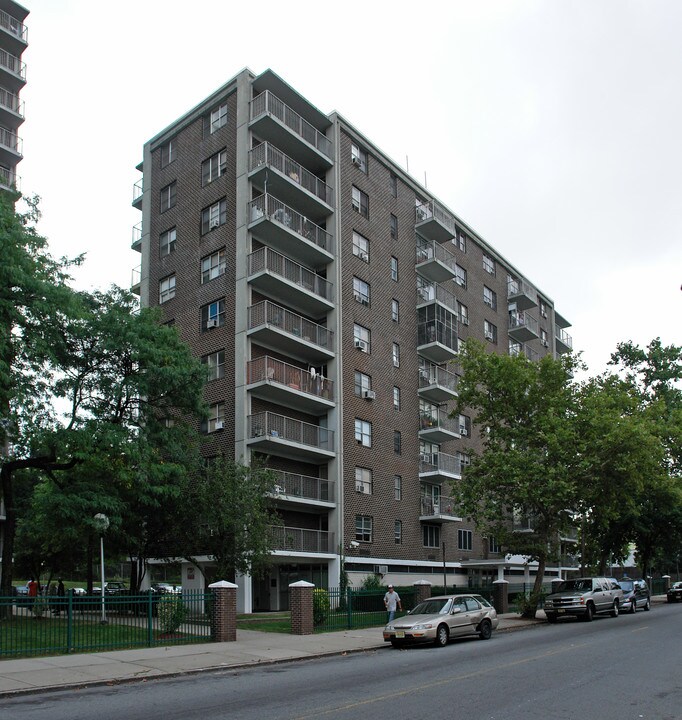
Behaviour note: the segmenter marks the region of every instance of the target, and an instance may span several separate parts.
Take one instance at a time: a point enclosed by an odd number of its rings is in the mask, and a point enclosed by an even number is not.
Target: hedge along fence
[[[316,632],[322,632],[380,626],[385,624],[387,620],[387,615],[383,600],[386,590],[355,590],[348,588],[344,591],[338,588],[330,588],[326,590],[317,588],[313,593],[313,602],[314,628]],[[402,612],[396,612],[397,617],[414,607],[416,592],[413,587],[400,588],[396,586],[395,590],[401,598]]]

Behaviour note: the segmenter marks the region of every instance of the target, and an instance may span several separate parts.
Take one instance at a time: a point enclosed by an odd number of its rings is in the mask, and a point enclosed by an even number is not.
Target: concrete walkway
[[[245,667],[252,665],[274,663],[388,648],[388,644],[383,642],[382,627],[301,636],[238,629],[236,642],[145,648],[106,652],[64,655],[10,660],[0,660],[0,697],[58,689],[79,688],[90,685],[113,684],[211,670]],[[523,620],[516,614],[501,615],[497,632],[528,628],[544,621],[544,613],[538,611],[536,620]]]

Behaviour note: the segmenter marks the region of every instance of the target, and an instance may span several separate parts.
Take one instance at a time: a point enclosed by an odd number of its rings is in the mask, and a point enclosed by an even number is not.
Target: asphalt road
[[[497,634],[489,641],[470,639],[455,641],[443,649],[420,647],[398,650],[388,647],[376,651],[323,659],[105,687],[53,692],[0,700],[1,720],[205,720],[253,720],[289,718],[299,720],[385,720],[454,719],[473,720],[680,720],[682,716],[682,605],[656,605],[652,611],[617,617],[597,617],[591,624],[567,620],[554,625],[539,625],[517,631]]]

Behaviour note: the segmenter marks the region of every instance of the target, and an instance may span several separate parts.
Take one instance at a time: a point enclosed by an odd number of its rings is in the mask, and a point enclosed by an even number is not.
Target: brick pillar
[[[211,622],[211,631],[213,640],[217,642],[229,642],[236,641],[236,623],[237,609],[236,597],[237,585],[226,581],[219,581],[208,585],[213,594],[213,602]]]
[[[291,629],[291,633],[295,635],[308,635],[313,633],[314,624],[313,599],[314,585],[305,581],[299,581],[289,585],[290,595]]]
[[[508,592],[508,581],[504,580],[497,580],[493,582],[493,604],[498,614],[509,613]]]
[[[431,588],[432,584],[426,580],[420,580],[412,584],[415,590],[415,606],[419,603],[431,597]]]

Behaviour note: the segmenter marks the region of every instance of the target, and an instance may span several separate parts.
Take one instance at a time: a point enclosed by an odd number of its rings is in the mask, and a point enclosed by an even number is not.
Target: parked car
[[[563,581],[556,589],[545,598],[544,609],[548,622],[554,623],[562,616],[574,616],[590,622],[596,613],[608,613],[613,617],[617,617],[623,600],[623,592],[618,583],[611,579],[603,577],[583,577]]]
[[[128,590],[124,582],[116,581],[111,581],[109,582],[105,582],[104,587],[105,595],[120,595],[127,594]],[[101,594],[101,587],[93,587],[93,594]]]
[[[675,582],[667,592],[667,602],[678,602],[682,601],[682,581],[678,581],[680,582]]]
[[[164,583],[155,583],[151,584],[151,589],[154,593],[161,594],[178,594],[182,592],[182,588],[180,586],[167,583],[163,582]]]
[[[620,609],[624,612],[635,613],[637,608],[642,608],[647,611],[650,610],[650,592],[647,583],[643,580],[635,580],[628,578],[623,578],[619,580],[611,579],[618,583],[623,591],[623,597]]]
[[[489,639],[499,623],[496,611],[489,602],[479,595],[464,594],[433,597],[420,603],[405,616],[396,619],[386,625],[383,632],[384,641],[391,643],[394,648],[409,643],[433,643],[439,647],[445,646],[451,638],[477,634],[482,639]]]

